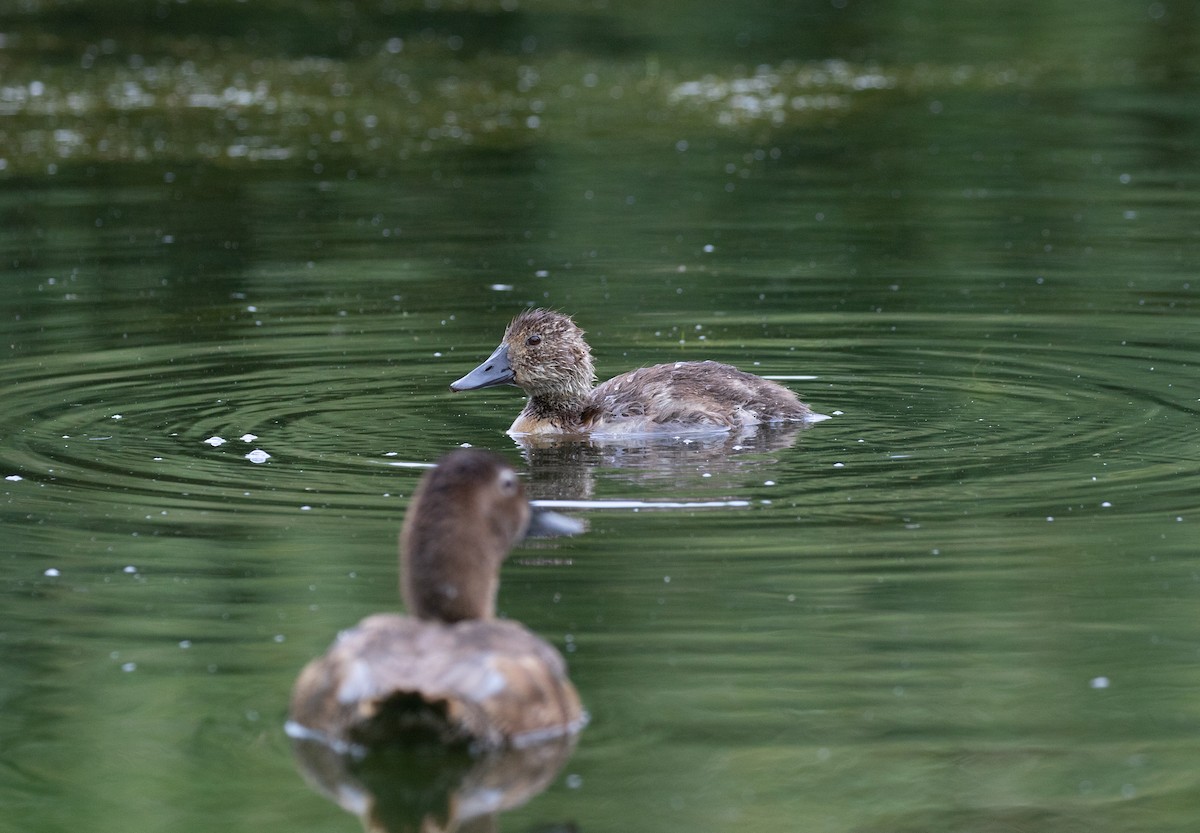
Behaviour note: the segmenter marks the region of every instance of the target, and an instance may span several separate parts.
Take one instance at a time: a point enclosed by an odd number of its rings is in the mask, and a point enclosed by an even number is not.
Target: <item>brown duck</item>
[[[305,666],[292,692],[288,728],[292,737],[323,740],[335,748],[350,749],[414,732],[446,742],[465,741],[477,748],[519,747],[575,733],[587,720],[559,652],[518,623],[494,618],[499,566],[515,543],[528,535],[575,534],[583,527],[574,520],[531,508],[514,470],[499,456],[478,450],[460,450],[447,455],[422,480],[408,509],[401,535],[401,589],[408,616],[378,613],[339,635],[326,654]]]
[[[529,396],[526,406],[509,429],[509,434],[623,434],[686,431],[741,430],[760,424],[809,419],[812,411],[791,391],[776,383],[714,361],[666,363],[630,371],[593,387],[596,378],[590,349],[582,331],[567,314],[535,308],[521,313],[510,323],[499,346],[482,364],[449,386],[455,392],[506,384],[518,386]]]

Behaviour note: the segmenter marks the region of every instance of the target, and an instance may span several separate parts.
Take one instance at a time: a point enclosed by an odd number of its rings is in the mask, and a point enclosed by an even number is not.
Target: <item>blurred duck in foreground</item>
[[[741,430],[761,424],[808,420],[815,415],[787,388],[725,364],[710,361],[665,363],[627,372],[596,386],[591,352],[582,331],[569,316],[554,311],[535,309],[522,312],[510,323],[499,346],[482,364],[449,386],[456,392],[512,383],[530,396],[526,406],[509,429],[509,435],[548,434],[570,435],[656,433],[667,431]]]
[[[477,450],[460,450],[447,455],[422,479],[406,515],[401,536],[401,591],[409,615],[377,614],[340,634],[326,654],[305,666],[293,689],[287,729],[291,737],[321,741],[342,752],[408,735],[445,742],[466,742],[476,749],[525,746],[573,734],[588,720],[558,651],[518,623],[493,618],[501,563],[515,543],[530,535],[578,534],[583,525],[569,518],[531,508],[513,469],[500,456]]]

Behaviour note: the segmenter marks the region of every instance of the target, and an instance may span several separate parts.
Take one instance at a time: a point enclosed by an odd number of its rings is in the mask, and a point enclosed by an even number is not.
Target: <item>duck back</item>
[[[661,364],[624,373],[601,384],[592,391],[582,417],[589,429],[627,432],[660,429],[666,426],[697,429],[738,429],[765,423],[806,419],[810,411],[791,391],[776,383],[718,362],[703,361]]]
[[[556,650],[520,625],[506,620],[471,620],[447,624],[382,613],[363,620],[357,627],[342,634],[328,652],[305,667],[294,691],[291,712],[293,722],[305,727],[317,727],[332,740],[367,745],[406,734],[426,733],[443,742],[472,742],[483,747],[522,746],[576,732],[587,721],[576,690],[566,676],[565,664]]]

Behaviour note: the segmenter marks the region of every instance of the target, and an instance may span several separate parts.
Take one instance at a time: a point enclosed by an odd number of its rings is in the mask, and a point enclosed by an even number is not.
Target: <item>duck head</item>
[[[577,534],[583,527],[582,523],[548,511],[531,507],[514,470],[498,454],[466,448],[446,455],[424,476],[413,497],[401,533],[401,591],[408,613],[417,618],[450,622],[493,618],[501,563],[515,544],[526,537]]]
[[[487,359],[465,376],[450,385],[450,389],[456,392],[506,384],[518,386],[533,398],[552,403],[575,403],[585,399],[593,387],[595,375],[590,349],[584,339],[584,331],[568,316],[554,311],[535,309],[522,312],[509,325],[500,344]]]

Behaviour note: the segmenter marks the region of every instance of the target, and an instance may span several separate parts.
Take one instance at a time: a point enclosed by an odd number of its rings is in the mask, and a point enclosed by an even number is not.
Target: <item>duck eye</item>
[[[538,334],[534,334],[527,337],[526,344],[530,346],[535,346],[541,343],[542,337]]]
[[[500,477],[500,484],[502,491],[508,494],[512,494],[516,492],[517,488],[517,481],[515,473],[510,470],[505,470]]]

